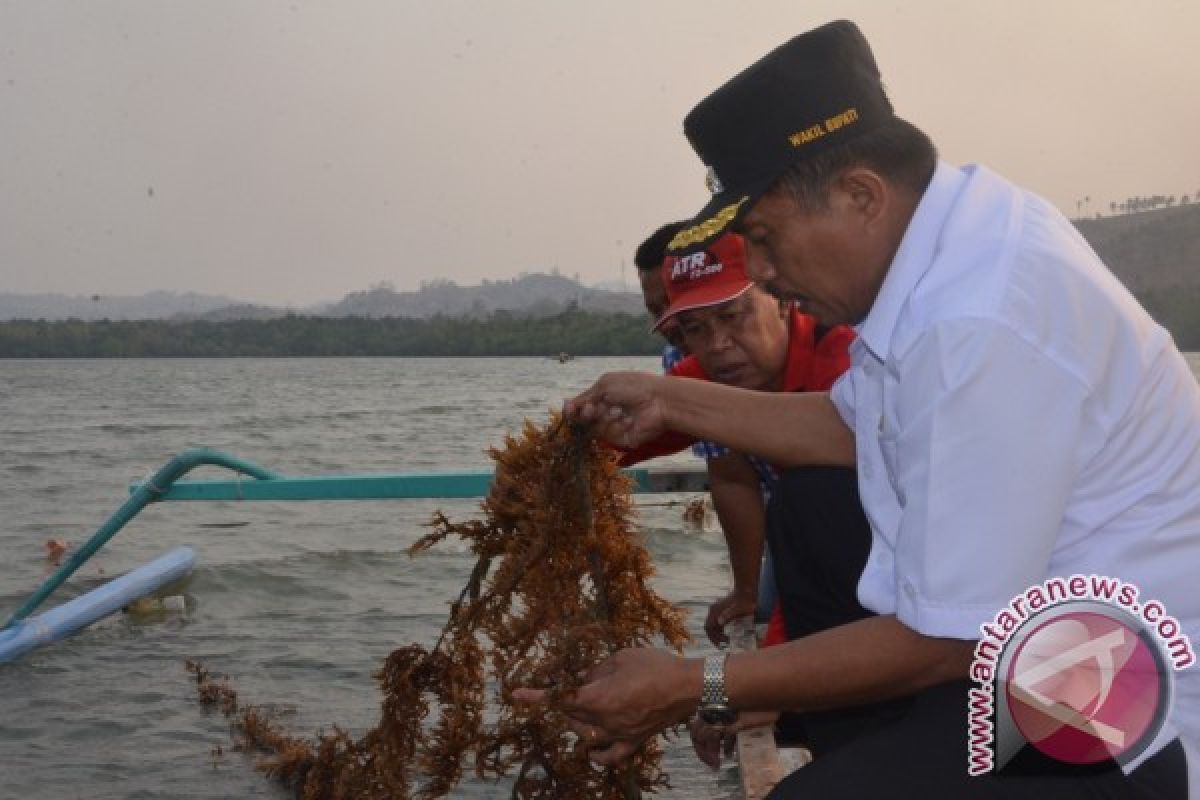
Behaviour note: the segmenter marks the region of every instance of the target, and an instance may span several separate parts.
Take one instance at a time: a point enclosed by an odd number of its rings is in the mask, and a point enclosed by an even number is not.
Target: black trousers
[[[866,564],[871,545],[871,531],[860,502],[855,469],[849,468],[825,467],[802,467],[784,471],[774,489],[767,509],[766,538],[775,566],[777,587],[789,638],[796,638],[860,619],[872,614],[858,603],[857,584]]]
[[[789,640],[794,639],[872,616],[857,600],[857,587],[871,548],[871,531],[860,502],[854,468],[804,467],[784,471],[774,490],[767,510],[766,535],[775,573],[778,596]],[[818,757],[856,737],[899,718],[911,703],[907,698],[847,709],[783,715],[778,727],[778,738],[784,744],[804,744]]]
[[[967,681],[940,685],[917,695],[900,718],[846,742],[783,779],[769,796],[769,800],[848,800],[862,798],[886,798],[896,800],[911,798],[978,798],[982,800],[1019,800],[1049,798],[1068,800],[1188,800],[1187,760],[1178,738],[1126,777],[1113,762],[1085,767],[1064,764],[1043,755],[1028,745],[999,773],[972,778],[967,772]]]
[[[916,696],[853,708],[802,714],[785,714],[778,728],[781,741],[807,744],[816,760],[784,780],[770,797],[833,800],[837,798],[1153,798],[1187,800],[1186,758],[1178,741],[1126,776],[1112,763],[1085,769],[1061,764],[1028,747],[999,774],[973,778],[967,774],[967,681],[935,687]],[[767,543],[773,559],[780,604],[789,638],[798,638],[872,615],[857,602],[857,586],[870,551],[871,533],[858,494],[855,470],[847,468],[805,467],[783,472],[767,510]]]

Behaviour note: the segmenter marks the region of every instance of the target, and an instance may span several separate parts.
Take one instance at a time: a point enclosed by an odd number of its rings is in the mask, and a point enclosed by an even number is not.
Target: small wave
[[[408,413],[416,415],[435,415],[456,413],[464,409],[458,405],[430,405],[428,406],[422,406],[411,410]]]
[[[204,583],[211,581],[231,590],[274,593],[301,592],[313,599],[314,586],[320,587],[316,591],[332,598],[342,598],[346,595],[336,587],[345,580],[357,581],[362,573],[386,572],[395,568],[398,563],[409,561],[403,550],[359,550],[339,549],[331,551],[318,551],[291,553],[277,558],[260,558],[224,564],[200,564],[195,573],[198,580]],[[314,582],[314,576],[319,576],[320,580]]]
[[[68,496],[73,492],[75,487],[68,484],[53,484],[43,486],[35,487],[29,490],[30,494],[37,496],[51,497]]]
[[[207,565],[199,567],[194,573],[193,591],[199,595],[210,595],[214,593],[226,592],[241,596],[266,595],[279,598],[293,597],[302,598],[308,603],[325,604],[341,604],[346,598],[346,594],[335,587],[339,581],[331,580],[332,576],[322,576],[322,580],[315,581],[309,571],[279,562],[244,562],[239,564]]]
[[[399,549],[386,550],[376,549],[337,549],[335,550],[317,550],[293,552],[278,557],[266,558],[254,558],[214,567],[215,569],[242,568],[269,570],[274,568],[313,565],[321,565],[339,567],[373,566],[385,561],[393,560],[405,554]]]
[[[190,429],[189,425],[178,423],[142,423],[138,424],[118,423],[105,423],[91,427],[102,432],[122,435],[137,434],[143,434]]]
[[[229,429],[244,430],[248,425],[252,428],[263,427],[274,429],[285,429],[297,426],[302,426],[316,422],[369,419],[377,416],[384,410],[360,409],[343,409],[314,411],[307,413],[272,413],[268,415],[254,414],[246,414],[230,416],[224,422]]]
[[[366,419],[377,415],[380,411],[368,409],[342,409],[340,410],[328,410],[306,414],[301,417],[299,421],[320,420],[324,421],[343,420],[351,420]]]
[[[10,457],[16,456],[33,461],[56,461],[65,458],[93,458],[103,453],[98,450],[86,450],[78,448],[57,449],[42,447],[35,450],[11,450],[6,454]]]

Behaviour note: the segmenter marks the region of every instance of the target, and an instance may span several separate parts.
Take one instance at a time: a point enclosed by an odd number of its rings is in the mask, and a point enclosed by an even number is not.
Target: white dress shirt
[[[1050,577],[1099,573],[1135,583],[1144,599],[1157,598],[1200,646],[1200,388],[1168,334],[1146,314],[1067,220],[1045,200],[1015,187],[981,166],[959,169],[942,164],[924,195],[851,351],[852,367],[832,389],[832,399],[856,437],[860,492],[873,532],[872,550],[858,589],[862,604],[930,636],[972,639],[1017,593]],[[1188,752],[1193,788],[1200,785],[1200,665],[1175,674],[1175,704],[1159,744],[1179,733]]]

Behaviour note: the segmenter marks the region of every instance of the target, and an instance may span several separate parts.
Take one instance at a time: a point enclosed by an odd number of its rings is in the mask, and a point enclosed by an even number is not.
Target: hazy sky
[[[788,37],[837,17],[855,19],[871,41],[897,111],[930,133],[949,162],[980,162],[1044,194],[1069,214],[1089,195],[1093,212],[1134,194],[1194,194],[1200,184],[1200,1],[1052,0],[873,2],[445,0],[374,2],[0,0],[0,291],[134,294],[153,289],[194,290],[277,304],[307,305],[387,280],[404,290],[435,276],[471,283],[556,267],[587,282],[619,280],[636,244],[661,221],[692,214],[704,203],[703,170],[681,134],[681,118],[707,93]]]

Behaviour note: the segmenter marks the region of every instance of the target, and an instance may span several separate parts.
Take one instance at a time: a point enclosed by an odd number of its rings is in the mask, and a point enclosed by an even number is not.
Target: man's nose
[[[710,346],[713,351],[722,351],[727,349],[732,346],[734,337],[731,330],[724,324],[718,322],[712,325],[712,332],[710,338]]]

